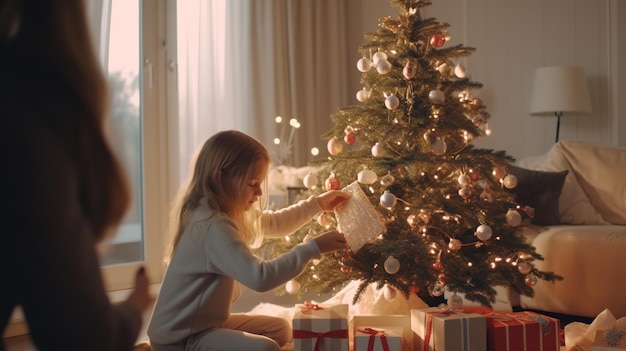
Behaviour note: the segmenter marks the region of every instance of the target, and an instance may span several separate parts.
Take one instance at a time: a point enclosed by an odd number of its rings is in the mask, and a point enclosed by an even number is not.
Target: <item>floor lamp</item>
[[[560,119],[563,113],[589,113],[592,111],[589,93],[583,69],[579,67],[567,66],[550,66],[536,69],[534,76],[530,107],[530,114],[540,116],[557,116],[556,138],[555,143],[559,140]]]

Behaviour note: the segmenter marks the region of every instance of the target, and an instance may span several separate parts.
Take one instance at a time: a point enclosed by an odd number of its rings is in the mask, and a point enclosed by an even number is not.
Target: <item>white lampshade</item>
[[[584,71],[581,67],[565,66],[550,66],[538,68],[535,72],[530,107],[530,114],[537,115],[553,116],[557,113],[588,113],[592,112],[590,98]]]

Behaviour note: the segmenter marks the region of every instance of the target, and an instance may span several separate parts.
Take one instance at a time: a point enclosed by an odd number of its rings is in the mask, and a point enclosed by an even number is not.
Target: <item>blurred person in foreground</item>
[[[90,40],[83,0],[0,0],[0,149],[2,153],[2,199],[3,203],[0,254],[0,332],[5,330],[15,307],[21,306],[34,344],[40,350],[131,350],[140,331],[143,313],[151,303],[146,272],[141,267],[136,275],[134,288],[127,299],[116,305],[110,302],[104,287],[97,250],[99,243],[114,234],[125,214],[130,201],[129,191],[122,168],[113,154],[105,137],[104,128],[109,103],[107,85]],[[0,342],[0,351],[5,349],[4,343]]]

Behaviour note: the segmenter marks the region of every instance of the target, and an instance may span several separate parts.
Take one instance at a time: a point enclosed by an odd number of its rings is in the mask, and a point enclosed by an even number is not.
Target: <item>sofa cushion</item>
[[[564,141],[555,144],[545,155],[527,157],[516,162],[517,166],[535,170],[556,172],[566,170],[570,171],[565,179],[559,200],[559,212],[561,224],[585,224],[589,225],[598,224],[610,224],[602,216],[598,210],[592,205],[587,195],[577,180],[576,175],[572,170],[570,164],[563,151]]]
[[[597,145],[574,141],[563,141],[561,152],[568,161],[571,170],[574,174],[578,183],[584,191],[591,204],[606,222],[613,224],[626,225],[626,181],[624,177],[626,173],[626,148]]]
[[[531,221],[535,225],[553,225],[561,223],[559,215],[559,197],[561,193],[565,179],[568,173],[567,170],[556,172],[536,171],[515,166],[511,164],[508,168],[508,172],[516,176],[518,181],[517,186],[512,191],[516,196],[516,201],[519,205],[532,207],[535,211],[534,216]]]

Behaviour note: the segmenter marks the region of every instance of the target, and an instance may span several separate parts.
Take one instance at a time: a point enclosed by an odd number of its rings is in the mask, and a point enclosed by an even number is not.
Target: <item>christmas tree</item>
[[[358,104],[343,108],[331,116],[336,127],[322,135],[331,156],[311,163],[319,172],[304,177],[304,184],[312,194],[334,189],[357,188],[376,212],[374,216],[364,213],[347,219],[357,227],[367,221],[380,220],[385,229],[359,247],[323,257],[287,286],[287,291],[294,294],[314,290],[321,294],[330,292],[356,279],[362,283],[354,299],[355,304],[368,285],[374,282],[378,289],[388,285],[405,295],[416,294],[426,301],[437,301],[446,290],[465,294],[467,299],[489,305],[495,302],[495,285],[509,286],[519,293],[530,296],[538,279],[553,281],[562,278],[555,274],[536,270],[532,261],[542,258],[517,230],[530,223],[534,209],[517,205],[513,191],[518,179],[507,171],[513,159],[504,152],[475,148],[471,140],[490,134],[487,121],[490,117],[484,104],[472,94],[483,86],[468,77],[460,58],[470,56],[475,49],[461,45],[449,45],[448,24],[422,17],[422,9],[432,3],[426,0],[390,0],[399,13],[397,18],[386,17],[379,20],[376,32],[367,34],[356,66],[362,73],[363,89],[357,92]],[[271,244],[274,256],[284,252],[299,242],[326,230],[347,225],[336,221],[335,214],[325,213],[286,240]]]

